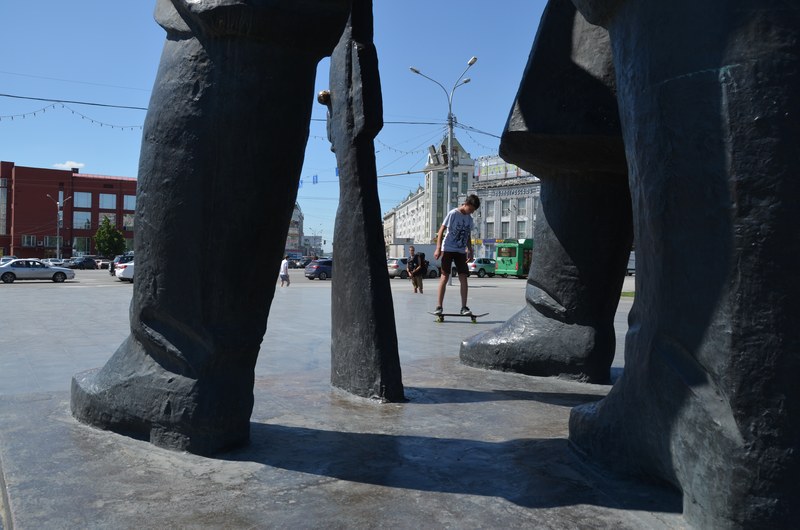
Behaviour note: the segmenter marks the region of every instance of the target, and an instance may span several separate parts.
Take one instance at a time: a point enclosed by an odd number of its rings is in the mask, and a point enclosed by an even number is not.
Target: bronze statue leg
[[[461,360],[468,365],[540,376],[562,376],[590,382],[607,382],[615,349],[614,318],[631,243],[632,226],[626,162],[621,139],[611,52],[606,30],[588,24],[568,0],[551,0],[546,7],[501,143],[501,155],[540,177],[542,213],[536,218],[533,255],[523,308],[501,327],[469,338],[461,344]]]
[[[136,228],[136,278],[131,309],[131,334],[102,369],[76,375],[72,383],[71,411],[80,421],[145,439],[162,446],[205,454],[248,441],[253,399],[254,367],[263,337],[298,184],[313,99],[313,83],[318,60],[335,45],[347,15],[328,20],[329,44],[311,41],[300,26],[286,35],[267,29],[268,39],[237,33],[231,10],[222,10],[226,25],[201,26],[205,19],[165,17],[177,27],[166,42],[146,122],[140,166]],[[242,7],[241,30],[246,33],[259,26],[245,20],[254,13]],[[251,263],[273,264],[273,274],[265,281],[262,268]],[[298,39],[303,45],[271,42],[272,37]],[[196,1],[192,6],[213,19],[213,14]],[[263,24],[274,12],[261,13]],[[240,262],[245,248],[248,262]],[[287,24],[298,21],[287,14]],[[181,30],[180,19],[189,25]],[[170,7],[162,1],[158,9]]]
[[[598,8],[611,35],[624,137],[630,168],[637,255],[637,291],[626,342],[625,373],[600,403],[574,408],[570,421],[570,441],[594,460],[614,468],[670,481],[683,491],[686,521],[698,528],[781,528],[794,526],[800,515],[796,478],[800,473],[800,387],[795,380],[800,367],[800,332],[797,324],[800,281],[795,271],[800,254],[799,158],[800,124],[800,6],[778,1],[620,2],[619,10],[607,13],[608,2],[575,2]]]
[[[559,376],[597,383],[608,382],[615,349],[615,333],[613,323],[631,243],[630,199],[625,176],[563,176],[542,178],[541,198],[542,210],[536,221],[533,258],[526,288],[525,307],[500,327],[475,335],[462,342],[460,354],[462,362],[472,366],[542,376]]]

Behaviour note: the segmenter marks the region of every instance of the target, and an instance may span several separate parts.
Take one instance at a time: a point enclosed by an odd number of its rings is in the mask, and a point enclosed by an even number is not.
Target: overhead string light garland
[[[384,149],[382,150],[388,150],[397,153],[407,155],[411,155],[423,153],[427,153],[427,149],[422,149],[409,151],[396,148],[386,144],[376,138],[375,143],[380,144]],[[328,142],[329,138],[317,135],[309,135],[309,139],[313,139]],[[381,150],[375,151],[380,152]]]
[[[426,153],[428,148],[410,151],[398,149],[388,145],[381,141],[376,138],[375,142],[381,145],[385,149],[394,152],[402,154],[406,154],[410,155],[415,154]]]
[[[108,127],[112,129],[129,130],[142,130],[143,125],[122,125],[112,124],[95,119],[84,114],[62,103],[53,103],[37,110],[24,113],[9,115],[0,115],[0,122],[4,121],[12,121],[21,119],[25,119],[29,117],[36,117],[40,114],[44,114],[47,110],[52,109],[58,110],[63,109],[69,110],[74,115],[80,116],[82,120],[87,120],[96,125],[103,127]]]
[[[24,119],[29,116],[37,116],[37,114],[46,112],[47,109],[57,108],[57,104],[52,104],[37,110],[26,113],[10,115],[0,115],[0,122],[4,119],[8,121],[12,121],[16,118]]]

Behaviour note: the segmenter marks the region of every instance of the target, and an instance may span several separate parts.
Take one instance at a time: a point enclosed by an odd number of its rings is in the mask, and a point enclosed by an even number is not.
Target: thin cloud
[[[83,163],[72,161],[65,161],[67,162],[53,164],[52,168],[53,167],[57,169],[68,170],[75,168],[81,169],[86,165]]]

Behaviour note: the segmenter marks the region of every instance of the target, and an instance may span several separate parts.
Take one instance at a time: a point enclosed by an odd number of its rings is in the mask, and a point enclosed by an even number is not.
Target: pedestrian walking
[[[415,254],[415,247],[411,246],[409,248],[410,255],[408,259],[407,266],[408,273],[415,293],[423,294],[423,279],[426,273],[424,254]]]
[[[289,257],[290,256],[286,255],[280,265],[280,271],[279,275],[281,282],[281,287],[288,287],[290,284],[290,280],[288,268],[289,268]]]

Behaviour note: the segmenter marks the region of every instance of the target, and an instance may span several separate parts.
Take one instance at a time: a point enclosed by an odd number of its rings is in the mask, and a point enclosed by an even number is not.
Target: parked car
[[[73,279],[75,276],[75,272],[67,268],[61,267],[50,266],[37,259],[14,259],[0,265],[0,280],[5,283],[10,284],[17,280],[51,280],[57,283],[63,282],[67,279]]]
[[[332,271],[333,263],[332,259],[320,259],[311,261],[305,268],[305,275],[307,278],[312,280],[316,278],[323,280],[333,277]]]
[[[115,269],[118,264],[123,263],[127,263],[133,261],[134,256],[130,254],[126,254],[124,255],[119,255],[115,256],[114,260],[109,264],[109,273],[111,276],[115,276]]]
[[[134,261],[130,261],[125,263],[118,263],[115,270],[115,274],[118,279],[123,282],[128,281],[133,284],[134,280]]]
[[[67,266],[71,269],[82,269],[80,270],[89,269],[98,269],[97,263],[94,259],[83,256],[84,257],[72,258],[72,259]]]
[[[110,260],[106,258],[100,258],[95,260],[97,265],[99,269],[109,269],[110,267],[111,260]]]
[[[10,256],[6,256],[0,257],[0,265],[4,264],[11,261],[11,260],[18,259],[20,259],[16,256],[12,256],[14,255]]]
[[[474,258],[467,263],[469,275],[476,275],[481,278],[488,276],[492,277],[495,276],[496,266],[496,261],[491,258]]]
[[[399,277],[402,279],[406,279],[409,277],[407,269],[408,259],[404,257],[402,258],[391,258],[387,259],[387,267],[390,278],[394,278]]]
[[[63,267],[65,262],[65,260],[56,258],[46,258],[41,260],[41,261],[49,266]]]

